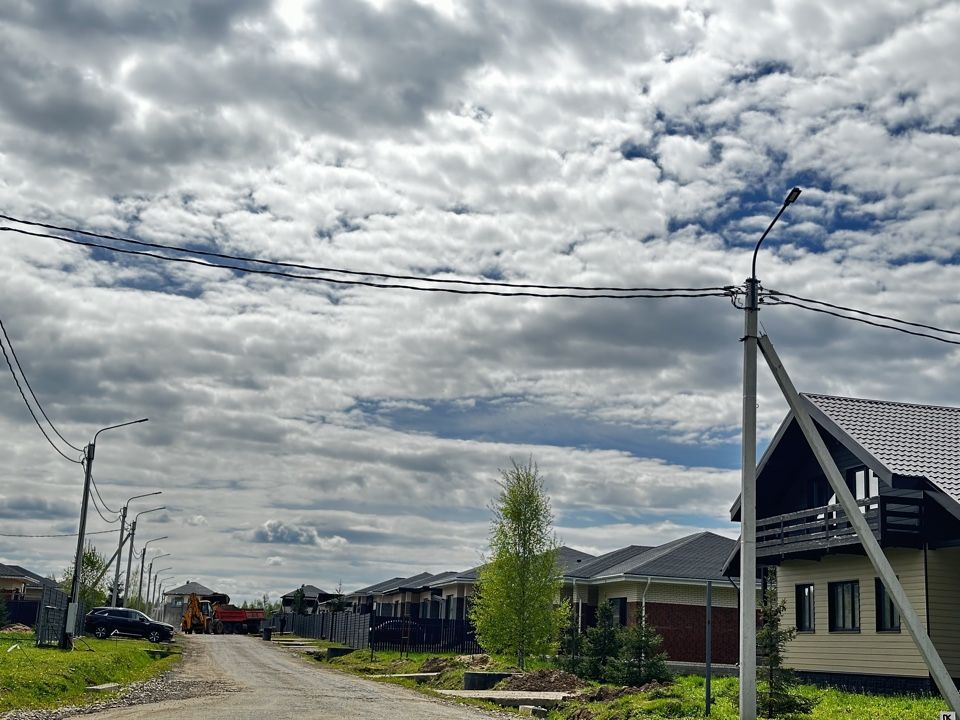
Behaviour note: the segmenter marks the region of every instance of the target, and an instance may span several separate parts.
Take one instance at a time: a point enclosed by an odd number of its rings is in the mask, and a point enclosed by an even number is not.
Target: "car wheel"
[[[94,633],[95,637],[99,639],[106,639],[109,635],[109,631],[107,627],[101,625],[96,627]]]
[[[149,632],[147,639],[152,643],[159,643],[162,638],[160,631],[154,630]]]

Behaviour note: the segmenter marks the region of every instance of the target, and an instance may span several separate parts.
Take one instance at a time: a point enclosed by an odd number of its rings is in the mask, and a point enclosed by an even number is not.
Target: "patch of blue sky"
[[[592,450],[614,450],[628,453],[639,458],[656,458],[672,464],[729,469],[739,467],[739,434],[720,430],[709,443],[691,443],[672,440],[667,429],[610,423],[597,419],[575,415],[533,403],[528,398],[514,397],[491,399],[479,399],[469,404],[444,401],[418,401],[415,406],[395,406],[374,400],[358,401],[352,410],[362,413],[368,423],[387,426],[399,431],[423,433],[446,439],[470,440],[508,444],[545,445]]]

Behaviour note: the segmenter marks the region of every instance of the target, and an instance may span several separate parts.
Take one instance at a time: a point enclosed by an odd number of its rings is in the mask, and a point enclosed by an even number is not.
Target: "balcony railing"
[[[757,557],[828,550],[837,547],[861,544],[841,505],[833,504],[757,520]],[[894,494],[885,494],[856,501],[870,528],[881,545],[916,546],[922,544],[923,499],[922,492],[894,491]]]

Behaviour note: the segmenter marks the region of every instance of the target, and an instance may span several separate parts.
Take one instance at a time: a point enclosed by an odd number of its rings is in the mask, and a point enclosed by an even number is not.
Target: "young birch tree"
[[[537,467],[531,459],[524,466],[512,461],[512,469],[501,471],[500,494],[491,508],[495,516],[491,524],[489,561],[480,569],[469,616],[476,630],[477,640],[486,651],[513,654],[520,669],[524,668],[527,656],[553,651],[569,609],[565,602],[558,606],[563,574],[558,564],[558,544],[553,531],[553,514]]]

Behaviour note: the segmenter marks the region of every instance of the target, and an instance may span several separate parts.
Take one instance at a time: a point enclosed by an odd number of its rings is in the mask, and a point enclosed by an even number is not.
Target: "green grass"
[[[682,676],[668,688],[648,694],[633,695],[602,703],[574,703],[554,711],[549,716],[551,720],[567,719],[578,708],[586,708],[593,714],[593,720],[628,720],[659,717],[688,719],[704,717],[704,678],[692,676]],[[934,720],[946,706],[942,700],[932,697],[866,695],[802,686],[801,693],[820,699],[812,714],[798,717],[813,720]],[[717,720],[736,720],[738,716],[738,682],[736,678],[715,678],[712,684],[713,706],[710,718]]]
[[[71,652],[49,647],[35,648],[33,635],[2,633],[0,637],[0,713],[11,709],[52,707],[93,702],[103,698],[102,693],[95,696],[85,692],[85,686],[114,682],[122,685],[146,679],[171,667],[181,657],[177,654],[156,660],[143,650],[158,648],[146,641],[129,639],[115,640],[86,640],[92,652],[87,650],[82,643],[78,643],[78,649]]]

